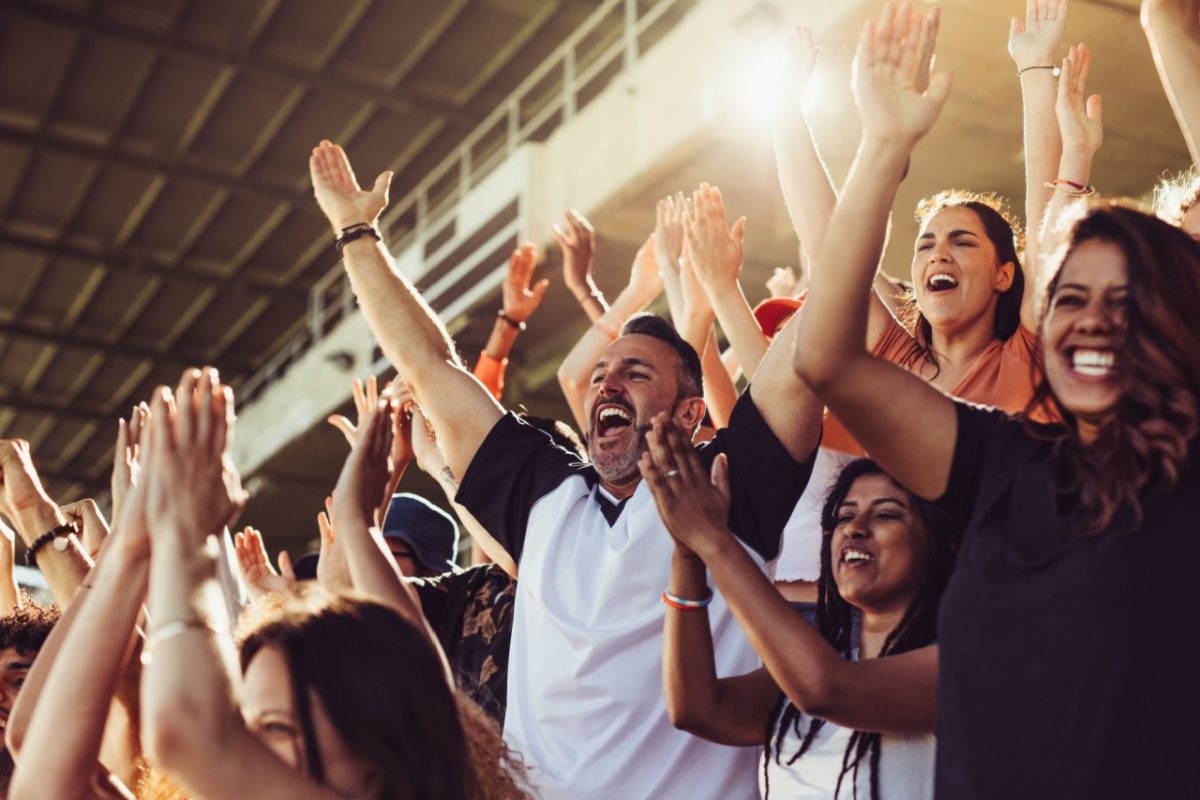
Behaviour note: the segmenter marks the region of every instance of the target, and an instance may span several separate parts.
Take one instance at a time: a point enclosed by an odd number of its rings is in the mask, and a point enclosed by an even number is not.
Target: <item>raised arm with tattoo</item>
[[[385,354],[409,385],[418,401],[424,401],[437,429],[454,433],[442,443],[451,468],[464,471],[482,441],[503,412],[492,395],[463,367],[442,324],[409,281],[398,270],[374,227],[371,235],[358,234],[342,246],[343,261],[362,311]],[[339,238],[363,229],[354,226],[374,226],[387,203],[391,173],[381,173],[370,191],[361,190],[344,150],[326,140],[313,150],[310,167],[316,199]]]
[[[1025,262],[1031,287],[1041,282],[1038,253],[1040,226],[1053,190],[1046,185],[1056,179],[1076,180],[1071,175],[1055,174],[1065,143],[1061,141],[1055,114],[1056,90],[1054,74],[1057,63],[1057,52],[1065,32],[1069,0],[1027,0],[1025,22],[1014,16],[1011,21],[1008,49],[1016,68],[1021,87],[1024,117],[1026,196],[1025,204],[1026,234]],[[1036,329],[1035,291],[1026,291],[1021,305],[1021,322],[1028,330]]]

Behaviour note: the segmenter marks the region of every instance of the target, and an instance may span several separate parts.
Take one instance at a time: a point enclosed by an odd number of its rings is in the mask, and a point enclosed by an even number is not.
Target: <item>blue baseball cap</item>
[[[459,536],[458,525],[451,516],[422,497],[409,493],[397,493],[391,498],[383,525],[383,537],[406,541],[412,548],[414,557],[426,568],[437,574],[457,570],[455,558]]]

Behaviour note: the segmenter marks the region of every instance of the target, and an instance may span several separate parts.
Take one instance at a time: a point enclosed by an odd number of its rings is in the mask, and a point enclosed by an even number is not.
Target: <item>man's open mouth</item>
[[[594,427],[597,437],[604,437],[618,432],[633,425],[633,416],[630,410],[618,404],[609,403],[600,406],[596,413],[596,421]]]

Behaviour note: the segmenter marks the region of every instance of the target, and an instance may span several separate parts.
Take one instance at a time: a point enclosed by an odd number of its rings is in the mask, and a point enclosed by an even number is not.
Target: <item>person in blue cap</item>
[[[430,578],[459,570],[455,560],[459,538],[458,525],[449,514],[418,495],[407,493],[397,493],[392,496],[383,524],[384,538],[400,571],[407,577]]]

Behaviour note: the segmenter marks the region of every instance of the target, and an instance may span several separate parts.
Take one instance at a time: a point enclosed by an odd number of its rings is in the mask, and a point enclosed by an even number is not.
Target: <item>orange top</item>
[[[473,371],[473,375],[490,391],[497,401],[501,400],[504,384],[504,378],[509,359],[498,360],[488,355],[486,351],[481,353]]]
[[[1041,358],[1037,337],[1023,326],[1018,326],[1018,330],[1006,341],[995,340],[977,356],[966,373],[949,394],[967,401],[996,407],[1010,414],[1024,411],[1041,376]],[[925,360],[916,339],[893,318],[881,336],[873,351],[874,356],[894,363],[918,375]],[[858,456],[865,455],[865,451],[835,417],[826,411],[822,447]],[[1031,416],[1038,421],[1050,421],[1052,417],[1040,409]]]

